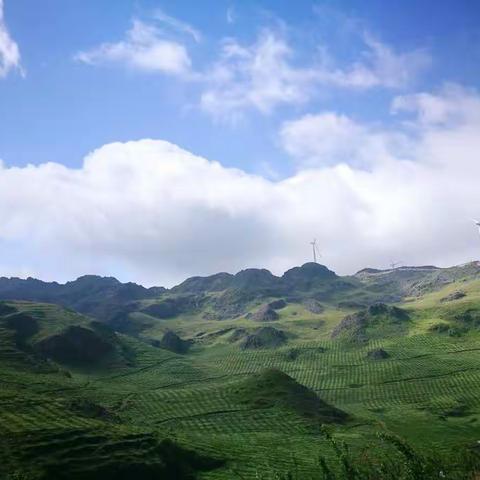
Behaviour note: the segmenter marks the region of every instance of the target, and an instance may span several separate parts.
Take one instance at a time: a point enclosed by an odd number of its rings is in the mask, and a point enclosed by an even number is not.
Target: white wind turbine
[[[315,239],[314,238],[312,242],[309,243],[312,245],[313,259],[314,263],[317,263],[317,256],[321,258],[321,254],[316,243],[318,241]]]

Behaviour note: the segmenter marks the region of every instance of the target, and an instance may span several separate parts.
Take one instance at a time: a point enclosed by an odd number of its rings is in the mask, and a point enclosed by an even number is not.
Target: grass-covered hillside
[[[321,265],[307,264],[276,278],[264,269],[193,278],[170,290],[150,289],[91,276],[66,285],[14,279],[0,279],[0,479],[164,478],[238,479],[402,478],[473,478],[480,435],[480,265],[474,263],[449,269],[426,267],[380,271],[368,269],[350,277],[339,277]]]

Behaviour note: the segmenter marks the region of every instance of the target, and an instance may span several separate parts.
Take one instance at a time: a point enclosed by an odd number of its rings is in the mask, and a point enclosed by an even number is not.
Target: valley
[[[194,277],[169,290],[121,283],[114,279],[90,276],[62,285],[37,281],[0,278],[0,426],[1,432],[0,475],[7,479],[80,478],[199,478],[203,479],[262,478],[394,478],[387,476],[346,476],[334,445],[347,443],[358,468],[391,450],[394,459],[400,454],[381,435],[404,439],[419,454],[440,456],[446,463],[436,469],[448,478],[471,478],[458,469],[457,452],[476,456],[480,434],[480,263],[474,262],[446,269],[431,267],[401,267],[384,271],[367,269],[349,277],[340,277],[320,264],[309,263],[276,277],[266,270],[249,269],[234,275],[223,273],[208,277]],[[399,467],[397,478],[417,478],[410,472]],[[338,477],[327,477],[322,462]]]

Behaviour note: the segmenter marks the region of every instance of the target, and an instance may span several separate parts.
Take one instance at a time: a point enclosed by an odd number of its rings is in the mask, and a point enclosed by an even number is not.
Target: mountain
[[[267,300],[281,299],[291,302],[313,299],[332,299],[339,294],[356,288],[361,284],[356,279],[339,277],[325,266],[314,263],[307,263],[302,266],[291,269],[286,272],[280,277],[274,275],[266,269],[245,269],[234,275],[222,273],[207,277],[195,277],[188,279],[179,285],[164,293],[157,303],[148,307],[151,313],[153,308],[164,310],[175,304],[175,312],[168,308],[171,317],[187,313],[203,313],[206,318],[221,320],[241,316],[258,307]]]
[[[480,412],[480,369],[478,360],[480,335],[480,267],[477,262],[445,269],[429,266],[385,270],[365,269],[352,276],[340,276],[322,265],[309,263],[276,276],[264,269],[247,269],[234,275],[226,273],[192,278],[169,290],[124,283],[110,277],[87,276],[62,285],[35,280],[0,279],[0,298],[18,298],[0,302],[0,429],[0,478],[38,480],[104,478],[171,478],[224,480],[234,478],[315,478],[345,473],[346,466],[359,464],[370,478],[411,478],[413,464],[418,478],[438,479],[438,471],[465,472],[454,478],[472,478],[472,464],[464,460],[477,449]],[[378,474],[378,462],[393,471]],[[367,449],[373,464],[364,464]],[[414,463],[404,463],[405,450]],[[449,457],[451,452],[459,453],[458,461]],[[431,463],[432,475],[424,475]],[[35,297],[51,303],[31,301]],[[425,457],[427,465],[417,463]]]
[[[133,334],[138,334],[159,319],[169,319],[181,316],[191,316],[220,320],[239,317],[258,310],[262,305],[271,301],[280,300],[290,304],[317,305],[317,314],[326,306],[358,310],[376,303],[396,303],[407,297],[420,295],[437,290],[462,278],[475,278],[480,276],[480,261],[449,268],[440,268],[432,266],[406,267],[384,270],[366,268],[351,276],[342,277],[320,264],[310,262],[301,266],[292,268],[279,277],[264,269],[245,269],[233,275],[225,272],[205,277],[193,277],[168,290],[162,287],[147,288],[134,283],[121,283],[116,278],[88,275],[64,284],[44,282],[36,279],[0,278],[0,300],[21,300],[52,303],[66,307],[109,324],[117,330]],[[133,319],[137,312],[142,313],[143,323]]]
[[[159,287],[148,288],[132,283],[122,283],[112,277],[104,277],[93,275],[85,275],[73,281],[62,284],[55,282],[45,282],[31,278],[24,279],[0,277],[0,300],[22,300],[57,304],[102,320],[108,320],[117,313],[136,300],[152,298],[162,294],[166,289]]]
[[[354,277],[359,280],[369,289],[373,291],[386,291],[396,296],[400,299],[407,296],[416,296],[433,291],[438,290],[444,286],[462,279],[474,278],[480,276],[480,262],[474,261],[462,265],[446,268],[440,268],[433,266],[405,266],[387,270],[364,269],[356,273]]]

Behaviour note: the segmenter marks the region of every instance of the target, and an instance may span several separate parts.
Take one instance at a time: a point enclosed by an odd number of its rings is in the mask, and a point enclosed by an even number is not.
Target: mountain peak
[[[279,277],[275,277],[269,270],[265,269],[252,268],[248,268],[237,273],[234,277],[234,285],[237,287],[251,287],[252,285],[261,286],[259,287],[270,286],[276,283]]]
[[[199,276],[190,277],[175,287],[171,291],[183,293],[202,293],[206,291],[210,292],[221,291],[229,287],[234,276],[228,273],[222,272],[212,275],[203,277]]]
[[[285,280],[300,280],[329,279],[333,279],[337,277],[334,271],[329,270],[326,266],[316,263],[312,262],[308,262],[299,267],[295,267],[290,269],[285,272],[282,278]]]
[[[67,282],[70,283],[90,283],[107,284],[116,285],[120,283],[115,277],[111,277],[88,274],[89,275],[84,275],[79,277],[75,280],[72,282]]]

